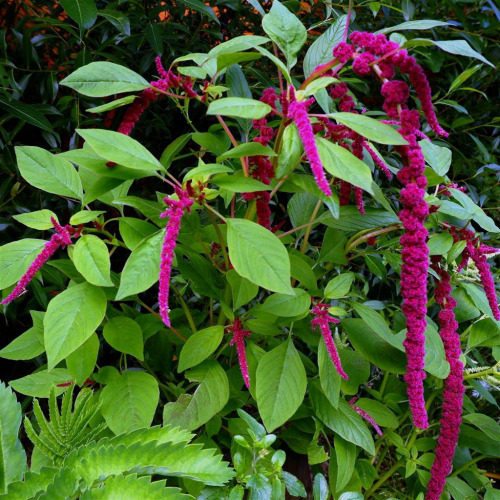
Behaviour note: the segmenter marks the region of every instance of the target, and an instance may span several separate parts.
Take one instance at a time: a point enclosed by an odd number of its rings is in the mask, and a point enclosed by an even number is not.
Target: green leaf
[[[10,388],[6,387],[4,383],[0,381],[0,494],[7,492],[7,486],[12,482],[21,480],[26,468],[26,455],[20,442],[18,437],[22,419],[22,413],[21,406],[17,401],[16,397]]]
[[[161,256],[161,247],[164,235],[164,231],[160,231],[147,237],[133,250],[126,263],[122,272],[120,286],[115,300],[120,300],[131,295],[139,293],[144,291],[151,287],[159,278],[159,272]]]
[[[198,331],[189,337],[183,347],[180,353],[178,371],[180,372],[197,365],[209,357],[219,346],[222,340],[224,332],[224,326],[212,326]]]
[[[237,53],[224,54],[217,57],[217,72],[219,73],[223,70],[235,64],[256,60],[262,58],[261,54],[253,52],[243,52]]]
[[[184,147],[189,141],[192,135],[191,133],[187,133],[178,137],[171,143],[166,147],[162,154],[160,159],[160,163],[164,166],[165,169],[168,169],[174,160],[177,155],[181,152]]]
[[[163,48],[162,31],[161,25],[156,23],[154,24],[148,23],[145,30],[146,37],[154,51],[155,51],[156,55],[161,57],[163,53]]]
[[[323,167],[332,175],[364,190],[373,195],[372,182],[372,175],[369,167],[350,152],[344,148],[325,139],[316,136],[316,142]]]
[[[116,108],[131,104],[137,97],[133,95],[129,95],[102,105],[86,109],[87,112],[94,113],[100,113],[109,111]]]
[[[105,482],[97,488],[91,488],[84,490],[80,497],[83,500],[101,500],[113,498],[118,499],[128,498],[130,500],[138,500],[142,499],[153,500],[192,500],[192,496],[182,493],[179,488],[171,487],[165,487],[165,480],[157,480],[153,481],[151,476],[144,476],[140,477],[136,474],[109,476]]]
[[[332,228],[342,230],[348,233],[353,233],[367,229],[389,226],[400,222],[398,217],[384,210],[369,208],[365,209],[365,215],[360,214],[355,206],[344,206],[340,208],[340,216],[336,219],[328,212],[319,217],[319,221]]]
[[[128,92],[140,91],[150,87],[149,83],[141,76],[133,71],[121,65],[100,61],[94,62],[79,68],[60,82],[60,85],[69,87],[84,95],[95,97],[101,97]]]
[[[452,247],[453,243],[453,238],[450,233],[442,233],[431,236],[428,241],[429,255],[446,255]]]
[[[378,401],[372,399],[362,398],[356,401],[356,405],[368,413],[375,421],[378,425],[391,428],[397,428],[399,424],[397,418],[389,408],[384,404]]]
[[[328,500],[330,497],[330,492],[329,488],[328,483],[324,475],[320,473],[317,473],[314,478],[314,482],[313,489],[314,500]]]
[[[221,162],[229,158],[238,158],[252,156],[269,156],[267,157],[278,156],[271,148],[256,142],[248,142],[239,145],[236,147],[224,153],[217,158],[217,162]]]
[[[274,292],[292,295],[293,291],[290,284],[290,263],[288,254],[285,247],[275,235],[258,224],[244,219],[227,219],[227,238],[230,258],[235,270],[243,277],[260,286]]]
[[[264,117],[272,111],[272,108],[267,104],[256,100],[239,97],[226,97],[211,102],[207,110],[207,115],[219,115],[253,119],[259,119]]]
[[[236,310],[250,301],[257,295],[259,287],[250,281],[240,276],[234,269],[231,269],[227,272],[226,277],[231,287],[233,304],[233,310]]]
[[[450,23],[442,21],[428,20],[419,20],[417,21],[410,21],[402,23],[398,25],[382,29],[377,31],[376,34],[383,33],[387,33],[395,31],[408,30],[426,30],[442,26],[448,26]]]
[[[370,376],[370,363],[359,353],[349,348],[346,348],[339,350],[339,355],[342,366],[348,376],[348,380],[341,379],[341,390],[344,395],[353,395],[357,394],[360,385],[365,384]]]
[[[18,282],[31,264],[42,250],[42,248],[47,242],[43,240],[27,238],[7,244],[0,247],[0,289],[4,289]]]
[[[406,357],[403,352],[393,346],[387,341],[377,334],[378,330],[371,328],[365,321],[358,319],[343,319],[342,326],[346,332],[352,345],[358,353],[362,355],[369,361],[380,368],[391,373],[404,374],[406,370]]]
[[[448,477],[446,483],[447,489],[451,495],[455,500],[477,500],[479,498],[474,489],[473,489],[464,481],[456,477]]]
[[[213,176],[209,181],[224,189],[232,192],[245,193],[249,192],[266,191],[271,189],[269,186],[258,180],[250,177],[245,177],[241,171],[240,171],[232,175],[221,174]]]
[[[371,455],[375,455],[375,449],[372,436],[366,425],[361,418],[350,406],[344,399],[340,398],[338,408],[333,407],[320,389],[318,381],[311,381],[309,388],[309,398],[313,408],[318,418],[326,425],[345,440],[363,448]]]
[[[89,129],[87,130],[77,129],[78,134],[94,149],[97,154],[109,161],[134,169],[150,171],[164,170],[164,168],[158,160],[143,146],[137,141],[121,133],[109,130],[97,129]]]
[[[307,37],[307,30],[296,16],[277,0],[274,0],[271,10],[263,17],[262,26],[267,35],[276,43],[286,57],[289,69],[295,65],[297,60],[296,56],[306,41]]]
[[[99,237],[92,235],[84,235],[78,239],[74,248],[73,259],[76,268],[89,283],[98,286],[113,286],[110,276],[110,259],[108,249],[105,243]]]
[[[141,371],[127,371],[118,378],[112,380],[102,391],[100,396],[101,406],[101,412],[109,427],[115,434],[119,434],[141,428],[151,426],[159,399],[159,392],[158,383],[152,375]]]
[[[119,221],[119,228],[121,236],[126,245],[130,250],[134,250],[141,242],[145,238],[157,232],[158,228],[147,222],[141,219],[126,217],[121,217]]]
[[[28,212],[16,215],[12,215],[14,219],[29,227],[34,229],[45,230],[53,228],[53,225],[50,219],[53,218],[58,222],[56,214],[50,210],[44,209],[32,212]]]
[[[124,34],[128,36],[130,35],[130,21],[126,15],[122,12],[106,9],[98,12],[98,14],[108,20],[119,32]]]
[[[474,425],[478,428],[491,439],[496,442],[500,442],[500,425],[492,418],[486,415],[479,413],[475,413],[473,414],[469,414],[463,417],[463,421]]]
[[[0,351],[0,357],[13,360],[26,360],[31,359],[39,355],[45,351],[43,340],[43,317],[45,313],[43,313],[36,311],[30,311],[33,321],[33,327],[28,330],[16,338]]]
[[[311,298],[308,293],[301,289],[294,289],[294,295],[288,295],[277,293],[268,297],[262,305],[257,306],[254,311],[265,312],[279,316],[288,317],[300,316],[307,312],[311,304]]]
[[[270,41],[267,37],[251,35],[241,35],[233,38],[216,46],[209,51],[208,55],[213,58],[225,54],[229,54],[243,51],[255,48],[256,46],[264,44]]]
[[[75,383],[80,386],[83,385],[87,378],[93,373],[97,360],[100,343],[96,333],[94,333],[79,347],[66,358],[66,364],[71,376],[75,379]]]
[[[67,369],[57,368],[50,371],[45,370],[37,372],[27,376],[12,381],[8,384],[16,391],[27,396],[42,398],[48,398],[51,390],[54,386],[72,381],[72,377]],[[66,387],[55,387],[56,394],[60,394],[66,390]]]
[[[262,47],[255,47],[258,51],[273,62],[277,68],[282,74],[288,84],[292,85],[292,82],[290,74],[287,68],[283,62],[269,51]]]
[[[425,160],[439,176],[444,176],[448,171],[451,164],[452,154],[450,148],[441,147],[434,144],[428,140],[423,140],[418,143],[420,146],[424,155]]]
[[[0,107],[10,115],[17,117],[24,121],[49,132],[53,132],[52,126],[46,118],[35,106],[26,104],[14,99],[8,100],[0,98]]]
[[[456,55],[460,55],[477,59],[495,68],[494,64],[493,64],[485,58],[482,55],[471,48],[467,41],[463,40],[456,40],[442,41],[428,40],[438,47],[446,52]]]
[[[72,18],[79,25],[81,30],[85,30],[93,26],[97,18],[97,9],[94,0],[60,0],[61,5],[71,19]]]
[[[470,329],[467,340],[467,349],[469,350],[477,346],[493,346],[500,345],[500,329],[496,322],[489,318],[485,318],[474,323]],[[0,350],[0,355],[3,353]]]
[[[493,232],[500,232],[500,229],[496,225],[494,221],[490,217],[485,214],[481,207],[474,203],[469,196],[462,192],[458,190],[453,188],[449,188],[452,195],[471,215],[474,221],[483,227],[486,231]]]
[[[229,398],[229,384],[226,373],[216,361],[212,360],[208,360],[186,373],[186,377],[191,381],[198,381],[200,384],[192,396],[185,394],[181,396],[177,402],[165,404],[163,418],[164,425],[169,424],[173,426],[179,426],[184,429],[191,430],[196,429],[207,422],[225,406]]]
[[[343,438],[336,434],[334,441],[334,446],[337,459],[338,468],[337,468],[336,491],[341,491],[349,482],[354,472],[355,462],[356,462],[357,450],[356,446],[352,443],[343,439]]]
[[[212,175],[223,173],[229,173],[233,172],[233,169],[229,167],[224,165],[216,164],[210,163],[212,164],[202,164],[188,171],[184,177],[183,182],[185,182],[190,179],[203,179],[208,177]]]
[[[305,77],[308,77],[314,70],[318,66],[327,63],[333,59],[332,51],[335,46],[342,41],[346,23],[347,17],[346,15],[342,15],[337,18],[323,34],[315,40],[309,48],[305,56],[303,65]]]
[[[355,277],[354,273],[348,272],[349,273],[344,273],[336,277],[329,281],[325,288],[324,293],[325,298],[330,299],[337,299],[346,296],[348,293]]]
[[[286,422],[296,411],[302,402],[305,394],[307,383],[306,373],[298,352],[295,348],[291,338],[263,356],[259,362],[256,375],[256,397],[260,415],[267,430],[271,432]]]
[[[109,320],[104,327],[103,331],[103,335],[107,343],[112,347],[118,351],[126,354],[130,354],[140,360],[144,360],[144,343],[142,330],[138,323],[132,319],[124,316],[118,316]]]
[[[386,124],[365,115],[342,112],[327,115],[332,118],[333,118],[338,122],[345,125],[364,137],[368,139],[381,144],[396,145],[407,145],[408,143],[404,138],[397,130]]]
[[[338,405],[340,393],[341,378],[334,365],[330,357],[323,338],[321,337],[318,347],[318,362],[320,382],[324,394],[330,403],[334,408],[338,408]]]
[[[282,147],[279,155],[276,173],[276,178],[279,179],[290,173],[292,170],[298,163],[302,156],[303,150],[302,144],[297,127],[293,122],[285,128],[282,138]]]
[[[73,225],[85,224],[91,221],[95,220],[101,215],[107,212],[104,211],[83,210],[73,215],[70,219],[70,224]]]
[[[73,165],[69,162],[41,148],[32,146],[18,146],[15,148],[19,169],[21,174],[28,183],[46,192],[81,200],[83,198],[83,194],[81,181]]]
[[[205,15],[218,24],[220,24],[219,20],[213,9],[209,6],[205,4],[200,0],[180,0],[182,4],[183,4],[188,8],[201,13]]]
[[[49,371],[53,369],[60,361],[64,359],[86,341],[94,332],[104,318],[107,302],[104,292],[99,288],[88,283],[81,283],[65,290],[50,301],[44,319],[44,341],[47,354]]]
[[[378,312],[363,304],[356,302],[350,302],[350,304],[356,312],[364,321],[367,324],[376,331],[378,335],[394,347],[401,350],[401,341],[391,330],[382,316]]]

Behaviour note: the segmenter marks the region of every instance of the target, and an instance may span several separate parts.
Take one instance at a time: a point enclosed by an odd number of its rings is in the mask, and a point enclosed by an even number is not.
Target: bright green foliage
[[[14,393],[2,383],[0,383],[0,493],[6,492],[9,484],[20,479],[26,468],[26,455],[18,438],[22,417],[21,407],[17,402]]]

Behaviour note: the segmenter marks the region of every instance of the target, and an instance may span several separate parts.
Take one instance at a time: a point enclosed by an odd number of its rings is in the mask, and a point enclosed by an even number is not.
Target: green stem
[[[239,146],[237,142],[226,123],[220,115],[216,115],[217,118],[220,123],[225,131],[234,147],[235,147]],[[246,157],[241,157],[240,160],[244,174],[245,177],[249,177],[249,169]]]
[[[450,475],[450,477],[455,477],[457,476],[474,464],[487,457],[486,455],[479,455],[479,456],[466,463],[466,464],[459,468]]]
[[[190,311],[188,306],[184,299],[183,300],[182,294],[178,291],[174,285],[170,284],[170,289],[172,290],[179,300],[181,304],[182,309],[183,309],[191,329],[193,333],[196,333],[197,329]]]
[[[225,242],[221,231],[211,211],[212,210],[209,205],[205,204],[204,207],[210,210],[205,210],[214,227],[216,231],[223,254],[226,270],[230,270],[230,264],[229,257],[227,251]]]
[[[365,500],[368,500],[375,491],[381,486],[400,468],[402,464],[403,459],[400,459],[383,475],[379,481],[372,486],[365,494]]]
[[[301,247],[301,253],[305,254],[305,253],[307,249],[307,245],[312,228],[313,222],[316,218],[318,212],[322,204],[322,200],[319,200],[316,205],[311,215],[309,222],[309,226],[307,227]]]

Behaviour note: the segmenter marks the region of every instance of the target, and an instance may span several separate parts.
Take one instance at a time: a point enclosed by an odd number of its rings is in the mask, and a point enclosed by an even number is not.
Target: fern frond
[[[62,425],[61,418],[55,390],[55,386],[52,387],[49,397],[49,417],[55,431],[62,440]]]
[[[38,425],[40,428],[41,432],[46,434],[51,444],[54,445],[52,448],[55,454],[59,454],[64,448],[64,443],[61,439],[61,436],[57,434],[54,430],[53,426],[49,424],[44,415],[40,407],[38,400],[34,398],[33,405],[33,409]]]
[[[44,435],[38,435],[35,431],[28,417],[25,417],[24,424],[25,429],[27,436],[34,445],[43,453],[53,461],[55,460],[57,456],[53,449],[53,443],[49,441],[48,444],[45,440],[45,437],[41,437]]]
[[[72,384],[66,391],[62,399],[61,410],[61,428],[62,434],[65,438],[70,430],[69,426],[71,419],[71,409],[73,398],[73,393],[74,387]]]
[[[121,475],[108,478],[104,484],[100,487],[87,490],[81,495],[81,500],[102,500],[117,499],[138,500],[190,500],[194,498],[190,495],[184,494],[177,488],[169,487],[165,489],[165,480],[152,482],[150,477],[139,477],[135,474],[131,474],[126,476]]]

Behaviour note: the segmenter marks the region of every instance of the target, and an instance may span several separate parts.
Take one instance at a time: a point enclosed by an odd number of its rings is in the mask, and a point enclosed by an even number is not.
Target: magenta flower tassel
[[[339,321],[328,314],[328,304],[316,304],[313,308],[312,313],[314,317],[311,322],[313,328],[319,328],[331,359],[334,365],[336,370],[343,379],[348,380],[348,376],[343,370],[337,349],[328,323],[339,323]]]
[[[236,345],[239,363],[242,376],[243,376],[244,382],[247,388],[250,388],[250,380],[247,360],[246,355],[245,344],[244,337],[250,337],[250,330],[244,330],[242,322],[240,318],[235,318],[233,325],[227,328],[229,330],[233,332],[233,336],[229,346]]]
[[[305,152],[310,164],[316,182],[321,191],[327,196],[331,196],[332,192],[325,175],[316,144],[313,129],[307,111],[307,102],[299,102],[295,101],[290,103],[288,111],[288,116],[293,119],[297,126],[300,137],[303,143]]]
[[[380,428],[371,416],[359,407],[354,404],[357,400],[359,398],[355,397],[349,401],[349,405],[353,408],[353,410],[370,423],[377,433],[378,435],[382,436],[383,434]]]
[[[410,406],[415,426],[425,429],[429,426],[425,406],[423,381],[425,377],[424,369],[427,291],[428,249],[426,242],[428,233],[424,225],[428,212],[428,206],[424,199],[427,181],[424,175],[425,163],[423,155],[412,131],[418,128],[418,112],[402,110],[401,116],[402,134],[410,145],[401,149],[405,165],[398,173],[398,177],[404,186],[400,195],[403,209],[398,213],[406,233],[399,239],[402,246],[401,291],[403,299],[402,311],[406,318],[407,332],[404,344],[407,357],[407,371],[405,375]]]
[[[392,173],[387,166],[383,160],[376,152],[367,142],[363,142],[363,146],[370,155],[373,160],[375,164],[384,174],[388,180],[392,180]]]
[[[164,201],[169,208],[159,216],[162,218],[169,217],[162,249],[161,258],[159,280],[159,304],[160,314],[165,325],[170,327],[169,310],[168,304],[169,296],[169,285],[172,266],[172,262],[177,239],[179,232],[181,219],[185,209],[190,213],[190,208],[194,201],[189,198],[188,193],[178,188],[174,188],[179,200],[174,200],[166,197]]]
[[[461,352],[459,335],[456,331],[458,327],[453,310],[457,303],[451,296],[450,277],[447,272],[433,265],[434,270],[439,274],[440,278],[435,291],[435,299],[442,307],[438,317],[441,329],[439,333],[443,341],[447,360],[450,365],[450,372],[445,382],[443,397],[443,409],[441,421],[441,431],[435,451],[435,459],[431,469],[431,475],[425,500],[439,500],[446,482],[446,477],[451,472],[453,458],[460,431],[463,397],[465,389],[463,383],[463,365],[460,359]]]
[[[59,249],[71,244],[71,236],[70,231],[74,234],[74,229],[70,226],[62,227],[55,219],[51,217],[51,221],[56,231],[56,232],[44,246],[42,251],[36,258],[27,270],[13,290],[0,304],[7,304],[14,300],[24,293],[27,285],[32,280],[35,275],[54,253]]]

